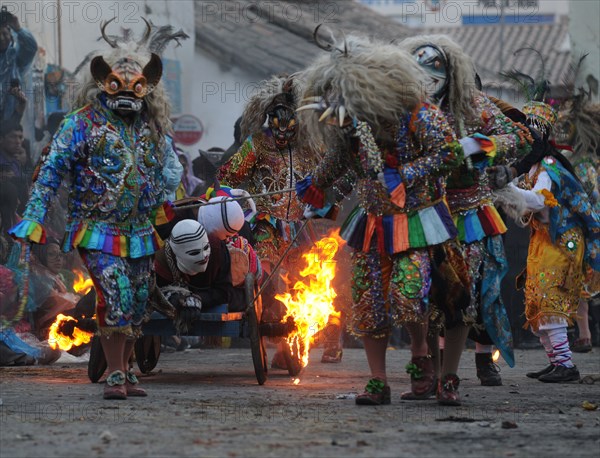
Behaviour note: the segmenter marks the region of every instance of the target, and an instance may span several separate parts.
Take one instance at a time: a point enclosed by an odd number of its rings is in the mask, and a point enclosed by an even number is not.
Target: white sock
[[[546,332],[551,343],[553,355],[555,360],[555,364],[564,366],[568,368],[573,367],[572,358],[572,353],[570,349],[567,334],[567,327],[561,327],[559,328],[551,329]]]
[[[546,333],[546,331],[541,331],[538,335],[540,342],[543,346],[552,365],[556,365],[556,361],[554,357],[554,354],[552,346],[550,339]]]

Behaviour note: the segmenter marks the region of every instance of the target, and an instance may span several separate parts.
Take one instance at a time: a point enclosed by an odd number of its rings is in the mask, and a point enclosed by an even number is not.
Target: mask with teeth
[[[143,99],[157,86],[162,74],[162,62],[158,55],[152,54],[149,62],[142,68],[138,62],[129,57],[123,57],[111,66],[100,56],[95,57],[91,63],[91,71],[97,85],[106,95],[107,106],[112,110],[122,113],[140,112],[143,106]]]
[[[278,149],[283,149],[287,147],[289,143],[293,141],[297,131],[297,121],[293,109],[283,105],[277,105],[273,110],[268,113],[268,124]]]

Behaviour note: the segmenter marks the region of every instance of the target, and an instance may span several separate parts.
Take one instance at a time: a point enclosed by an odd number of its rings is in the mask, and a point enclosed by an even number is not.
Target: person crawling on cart
[[[208,234],[204,226],[194,220],[186,219],[177,223],[173,228],[163,248],[156,253],[154,263],[157,285],[165,297],[176,309],[175,325],[180,333],[186,334],[193,321],[198,320],[201,310],[228,303],[230,312],[242,310],[244,303],[232,302],[233,290],[231,279],[231,260],[225,242],[214,236]]]

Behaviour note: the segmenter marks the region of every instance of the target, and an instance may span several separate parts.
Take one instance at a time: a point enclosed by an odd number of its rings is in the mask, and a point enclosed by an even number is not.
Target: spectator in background
[[[14,184],[8,181],[4,181],[0,186],[0,264],[6,264],[11,250],[15,242],[8,234],[8,229],[15,225],[20,219],[17,213],[17,208],[19,204],[18,193]]]
[[[187,153],[183,152],[179,152],[178,155],[179,161],[183,167],[183,171],[182,176],[181,183],[183,187],[185,194],[183,197],[193,196],[196,189],[200,186],[204,186],[204,181],[193,174],[193,169],[192,162],[189,157]]]
[[[48,64],[44,77],[45,112],[48,116],[56,112],[62,112],[67,111],[68,107],[65,98],[66,89],[65,78],[65,71],[57,65],[53,64]]]
[[[24,146],[23,128],[19,125],[9,125],[4,127],[0,131],[0,178],[3,184],[9,181],[14,184],[18,193],[19,201],[23,204],[27,201],[32,169],[30,165],[28,167],[27,152]]]
[[[37,51],[37,43],[32,34],[21,26],[17,17],[4,9],[0,14],[0,119],[3,124],[16,118],[20,120],[24,107],[24,96],[20,89],[24,74],[27,68],[31,63]]]
[[[242,132],[241,127],[242,115],[236,121],[234,127],[234,141],[232,145],[224,152],[222,157],[217,166],[219,167],[226,163],[240,148],[244,142],[244,138],[242,138]]]
[[[30,281],[35,287],[34,331],[39,340],[47,339],[49,328],[59,313],[63,313],[74,308],[80,298],[73,291],[74,274],[64,269],[65,253],[61,252],[59,241],[51,239],[44,245],[32,244],[32,257],[33,261],[31,265]]]
[[[209,186],[213,186],[217,170],[214,164],[209,160],[205,151],[199,150],[199,156],[192,161],[193,165],[193,174],[197,177],[204,181],[204,185],[197,187],[202,189],[196,189],[193,195],[195,196],[204,194]]]
[[[19,176],[21,170],[17,156],[21,155],[24,141],[23,130],[22,125],[15,125],[11,123],[6,123],[0,129],[0,173],[2,180],[11,179]]]

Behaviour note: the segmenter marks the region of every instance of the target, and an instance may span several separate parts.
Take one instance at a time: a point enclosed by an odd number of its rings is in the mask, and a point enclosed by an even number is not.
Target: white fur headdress
[[[471,119],[476,117],[472,101],[478,91],[476,81],[476,70],[471,57],[465,53],[461,46],[451,39],[448,35],[419,35],[402,40],[397,45],[412,54],[419,48],[431,44],[443,50],[449,65],[448,76],[450,80],[448,94],[448,104],[451,111],[457,119]]]
[[[376,134],[388,125],[395,125],[401,116],[413,109],[424,100],[424,90],[422,83],[425,79],[425,74],[410,54],[396,46],[359,36],[351,36],[335,41],[327,47],[320,46],[330,52],[316,59],[302,74],[304,89],[303,100],[308,101],[321,99],[330,106],[344,106],[344,114],[356,120],[367,122]],[[310,111],[302,111],[302,123],[306,123],[312,135],[322,136],[315,141],[326,141],[333,132],[331,126],[319,122],[319,117]]]

